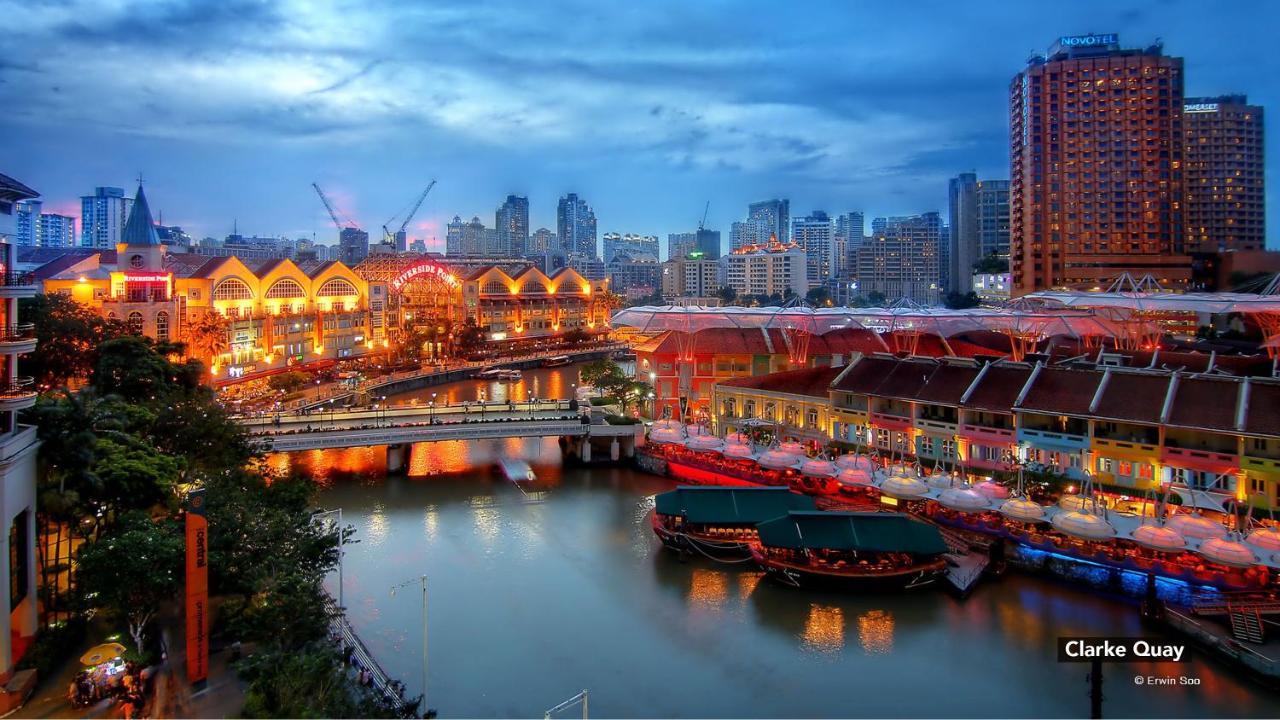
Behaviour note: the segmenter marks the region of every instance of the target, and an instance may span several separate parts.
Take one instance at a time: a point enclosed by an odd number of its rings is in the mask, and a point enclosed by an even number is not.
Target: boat
[[[784,487],[746,487],[680,486],[673,490],[657,495],[651,522],[655,533],[666,547],[682,552],[695,551],[716,559],[740,559],[749,557],[749,545],[758,541],[756,524],[764,520],[780,517],[793,510],[816,510],[816,505],[812,497],[790,491]]]
[[[558,367],[570,364],[571,360],[568,355],[560,355],[544,359],[542,363],[542,367]]]
[[[475,377],[482,380],[517,380],[522,378],[521,371],[513,369],[504,369],[495,368],[478,372]]]
[[[794,510],[783,516],[757,524],[759,544],[750,546],[752,556],[771,579],[797,587],[819,587],[848,590],[911,590],[930,586],[946,573],[945,555],[949,550],[937,527],[900,513],[821,511]]]

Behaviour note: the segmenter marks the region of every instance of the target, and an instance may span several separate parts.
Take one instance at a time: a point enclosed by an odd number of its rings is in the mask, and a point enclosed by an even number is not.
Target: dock
[[[950,550],[946,556],[947,569],[946,580],[961,598],[967,597],[984,573],[990,562],[990,544],[979,542],[969,534],[941,525],[935,525]]]

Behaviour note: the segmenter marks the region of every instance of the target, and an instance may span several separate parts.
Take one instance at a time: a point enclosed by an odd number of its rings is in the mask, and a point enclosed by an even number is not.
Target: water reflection
[[[858,620],[859,642],[866,653],[873,655],[884,655],[893,652],[895,624],[893,615],[885,610],[873,609],[859,615]]]
[[[806,649],[828,654],[840,651],[844,645],[844,627],[845,623],[843,609],[836,606],[815,603],[810,604],[802,637],[803,643]]]
[[[728,595],[728,581],[727,574],[723,571],[699,567],[693,569],[691,577],[688,598],[691,605],[714,609],[721,609]]]

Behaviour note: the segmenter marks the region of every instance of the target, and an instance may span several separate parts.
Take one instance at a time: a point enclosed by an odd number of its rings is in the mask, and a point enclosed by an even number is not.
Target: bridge
[[[409,447],[414,443],[459,440],[484,440],[520,437],[557,437],[565,440],[566,449],[586,463],[590,461],[592,440],[609,443],[609,458],[632,457],[637,443],[643,443],[643,425],[608,425],[578,412],[576,404],[566,400],[536,400],[510,403],[502,402],[472,403],[435,407],[414,406],[263,414],[237,419],[250,433],[258,448],[265,452],[289,452],[371,446],[388,446],[388,470],[397,471],[406,466]]]

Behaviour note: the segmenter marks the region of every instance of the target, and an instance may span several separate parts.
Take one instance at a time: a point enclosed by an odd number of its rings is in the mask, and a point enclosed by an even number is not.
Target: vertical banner
[[[196,490],[189,493],[186,520],[186,600],[185,604],[186,630],[186,663],[188,680],[194,684],[207,680],[209,651],[208,642],[209,619],[208,611],[207,522],[205,504],[206,490]]]

